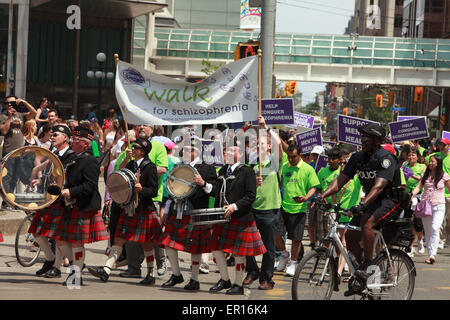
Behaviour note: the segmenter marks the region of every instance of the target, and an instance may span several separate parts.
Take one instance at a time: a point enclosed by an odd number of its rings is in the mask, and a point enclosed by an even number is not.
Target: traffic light
[[[395,91],[389,91],[388,100],[388,106],[393,106],[395,101]]]
[[[423,87],[415,87],[414,100],[414,102],[422,102],[423,100]]]
[[[277,88],[275,92],[275,97],[276,99],[281,98],[281,94],[279,90]]]
[[[291,83],[292,82],[289,81],[285,82],[285,92],[284,96],[290,96],[291,94]]]
[[[327,117],[323,117],[323,121],[326,125],[327,121]]]
[[[383,98],[382,94],[377,94],[376,97],[376,107],[377,107],[381,108],[383,103]]]
[[[260,42],[250,41],[248,42],[239,42],[235,49],[234,54],[234,61],[244,58],[258,54],[258,50],[260,47]]]
[[[346,107],[344,108],[343,109],[343,115],[348,115],[348,108]]]
[[[293,96],[294,95],[297,93],[297,82],[295,81],[291,81],[290,84],[290,92]]]
[[[445,126],[446,122],[446,116],[445,115],[441,115],[440,120],[440,124],[443,126]]]
[[[363,110],[362,106],[358,106],[357,109],[357,114],[358,116],[362,116]]]

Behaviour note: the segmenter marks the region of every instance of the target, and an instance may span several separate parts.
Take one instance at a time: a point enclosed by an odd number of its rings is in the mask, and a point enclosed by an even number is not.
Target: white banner
[[[116,98],[121,109],[125,120],[130,124],[169,125],[229,123],[251,121],[256,120],[258,113],[258,56],[251,56],[228,64],[221,67],[212,75],[200,82],[191,83],[160,75],[134,66],[122,61],[117,64],[115,86]]]

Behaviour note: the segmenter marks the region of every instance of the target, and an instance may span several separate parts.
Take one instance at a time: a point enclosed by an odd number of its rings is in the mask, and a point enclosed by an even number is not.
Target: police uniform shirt
[[[391,183],[393,182],[395,172],[398,165],[397,160],[393,154],[381,147],[379,147],[372,156],[370,156],[362,150],[352,155],[342,173],[349,177],[353,177],[356,173],[360,180],[363,190],[366,195],[369,193],[373,186],[376,178],[383,178],[387,180]],[[384,189],[387,190],[388,186]]]

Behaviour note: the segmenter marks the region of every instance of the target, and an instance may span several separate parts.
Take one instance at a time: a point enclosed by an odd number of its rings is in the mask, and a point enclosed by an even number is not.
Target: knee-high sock
[[[166,250],[167,257],[171,265],[173,274],[177,276],[181,275],[178,258],[178,251],[174,249],[170,248],[166,248],[165,250]]]
[[[63,260],[63,255],[61,250],[60,247],[56,247],[56,251],[55,258],[54,266],[53,267],[59,270]]]
[[[55,256],[51,249],[49,242],[47,237],[41,236],[37,236],[36,235],[35,240],[38,244],[44,253],[45,257],[45,260],[50,261],[51,261],[55,260]]]
[[[153,276],[154,264],[155,259],[154,256],[154,251],[153,249],[149,251],[144,251],[144,255],[146,259],[147,269],[147,274],[150,274],[148,275]]]
[[[105,264],[105,270],[108,275],[110,274],[111,270],[116,262],[120,256],[122,252],[123,248],[122,246],[113,245],[111,248],[111,250],[108,258]]]
[[[191,254],[192,267],[191,274],[191,279],[198,281],[199,270],[200,264],[201,255],[199,254]]]
[[[73,264],[79,267],[81,272],[85,259],[85,250],[84,246],[81,247],[77,247],[73,248],[74,261]]]
[[[228,270],[226,259],[226,256],[224,252],[222,251],[213,251],[213,255],[215,259],[220,272],[221,278],[222,279],[226,281],[230,280],[229,279]]]
[[[242,287],[244,275],[245,271],[246,257],[244,256],[235,256],[235,261],[236,275],[234,284],[236,284]]]

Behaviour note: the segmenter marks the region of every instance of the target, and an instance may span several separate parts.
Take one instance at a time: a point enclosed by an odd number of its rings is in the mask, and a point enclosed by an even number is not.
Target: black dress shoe
[[[172,274],[169,280],[161,285],[163,286],[161,287],[172,287],[176,285],[177,284],[184,282],[183,276],[181,274],[177,276],[173,274]]]
[[[155,277],[154,277],[149,274],[147,274],[147,275],[142,281],[138,282],[143,285],[154,285],[155,283]]]
[[[52,267],[51,269],[44,274],[43,273],[43,277],[48,278],[61,278],[61,271],[56,268],[57,267]]]
[[[88,271],[94,276],[98,278],[104,282],[107,282],[109,277],[109,276],[105,270],[104,267],[88,267]]]
[[[242,295],[244,294],[244,290],[243,286],[240,286],[236,284],[233,284],[232,288],[226,291],[226,294],[231,295]]]
[[[120,277],[129,278],[142,278],[141,272],[132,272],[128,270],[127,271],[120,273]]]
[[[231,282],[230,280],[226,281],[222,279],[220,279],[215,286],[211,287],[209,290],[211,293],[215,293],[220,291],[224,289],[228,289],[231,288]]]
[[[199,281],[198,281],[191,279],[190,280],[188,284],[184,286],[184,290],[194,291],[198,291],[200,288],[200,286]]]
[[[41,276],[47,272],[52,268],[55,261],[55,260],[50,261],[46,260],[43,265],[42,268],[37,271],[36,270],[36,275],[39,276]]]

